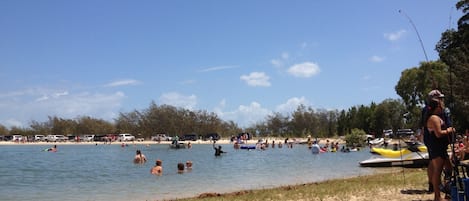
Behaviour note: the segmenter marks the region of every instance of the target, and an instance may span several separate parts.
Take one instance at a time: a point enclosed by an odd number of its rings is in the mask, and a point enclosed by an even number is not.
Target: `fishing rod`
[[[412,26],[416,33],[422,49],[425,57],[426,61],[429,62],[428,57],[425,50],[422,40],[418,31],[415,25],[412,20],[404,11],[400,9],[398,12],[404,15],[408,20]]]

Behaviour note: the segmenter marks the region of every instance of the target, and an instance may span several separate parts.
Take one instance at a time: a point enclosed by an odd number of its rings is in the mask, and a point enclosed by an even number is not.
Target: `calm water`
[[[265,150],[234,150],[231,145],[223,145],[223,150],[229,152],[221,157],[215,157],[212,145],[202,144],[194,144],[192,149],[169,149],[167,145],[133,145],[123,148],[118,145],[59,145],[57,153],[41,151],[49,146],[36,145],[26,146],[0,146],[0,200],[112,200],[158,200],[193,196],[206,192],[229,192],[246,189],[275,187],[281,185],[305,183],[352,176],[363,175],[372,173],[373,169],[359,167],[358,162],[370,158],[370,153],[366,150],[348,153],[326,153],[314,155],[303,145],[296,145],[291,149],[284,147]],[[176,174],[177,162],[193,161],[193,171],[182,174]],[[164,172],[163,176],[153,176],[149,172],[156,159],[162,159]],[[131,162],[137,149],[141,149],[146,156],[149,162],[142,165],[136,165]]]

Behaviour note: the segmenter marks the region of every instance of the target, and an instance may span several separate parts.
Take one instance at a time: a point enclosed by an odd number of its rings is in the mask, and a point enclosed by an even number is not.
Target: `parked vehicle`
[[[215,141],[220,139],[220,135],[217,133],[209,133],[205,135],[204,134],[203,139],[204,141],[211,140],[215,140]]]
[[[121,141],[135,141],[135,136],[125,133],[127,134],[119,134],[118,140]]]
[[[82,141],[89,142],[94,141],[94,139],[95,135],[84,135],[82,139],[84,140]]]
[[[66,136],[62,135],[48,135],[45,140],[48,142],[63,142],[69,139]]]
[[[396,133],[396,137],[407,137],[414,134],[414,131],[411,129],[398,129]]]
[[[157,134],[151,137],[151,141],[171,141],[172,139],[172,137],[168,136],[165,134]]]
[[[23,140],[23,136],[21,135],[12,135],[12,140],[10,141],[22,141]]]
[[[34,136],[33,140],[36,141],[44,141],[45,140],[45,136],[43,135],[34,135]]]
[[[185,134],[178,140],[185,141],[197,141],[198,138],[197,134]]]

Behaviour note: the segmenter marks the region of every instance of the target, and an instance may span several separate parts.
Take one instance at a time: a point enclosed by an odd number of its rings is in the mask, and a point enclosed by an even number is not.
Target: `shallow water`
[[[374,169],[359,167],[358,162],[367,159],[371,156],[368,150],[348,153],[324,153],[315,156],[303,145],[296,145],[291,149],[285,147],[281,148],[270,148],[264,151],[254,150],[234,150],[231,145],[223,145],[223,150],[229,152],[219,157],[215,157],[212,145],[204,144],[194,144],[192,149],[169,149],[167,145],[132,145],[123,148],[119,145],[62,145],[58,144],[58,152],[47,152],[41,151],[50,146],[34,145],[16,145],[0,146],[0,200],[125,200],[157,200],[195,196],[205,192],[231,192],[246,189],[275,187],[283,185],[307,183],[331,179],[370,174]],[[161,159],[163,163],[164,176],[153,176],[149,172],[156,159]],[[193,170],[182,174],[177,174],[177,162],[193,161]],[[140,165],[133,164],[132,160],[137,149],[141,149],[148,159],[147,163]]]

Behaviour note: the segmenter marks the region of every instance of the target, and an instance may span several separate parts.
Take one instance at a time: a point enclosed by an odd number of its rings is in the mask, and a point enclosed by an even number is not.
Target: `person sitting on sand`
[[[158,159],[159,160],[156,160],[155,166],[151,168],[150,172],[152,173],[150,174],[161,176],[163,171],[162,165],[162,161]]]
[[[184,173],[185,167],[186,166],[182,163],[178,163],[177,165],[177,169],[178,169],[177,173],[181,174]]]
[[[134,158],[134,163],[145,163],[147,160],[145,156],[146,155],[143,155],[139,149],[138,151],[137,149],[136,154]]]

